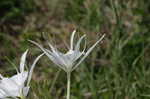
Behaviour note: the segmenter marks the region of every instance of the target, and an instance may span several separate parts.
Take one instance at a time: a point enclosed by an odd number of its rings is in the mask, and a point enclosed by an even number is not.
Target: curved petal
[[[33,44],[34,44],[38,47],[46,54],[48,54],[45,50],[45,48],[39,44],[34,41],[30,40],[27,41],[29,41]]]
[[[73,50],[73,42],[76,31],[75,29],[72,33],[70,41],[70,49]]]
[[[49,58],[50,59],[57,65],[60,67],[61,67],[61,69],[65,70],[64,67],[61,66],[63,62],[64,65],[64,62],[60,57],[58,54],[58,51],[57,54],[56,51],[50,52],[52,51],[49,50],[44,48],[39,44],[33,41],[29,40],[29,41],[39,47]],[[52,46],[51,47],[54,49]],[[52,53],[54,52],[55,52],[56,53]]]
[[[53,52],[52,52],[49,50],[44,48],[39,44],[33,41],[29,40],[30,42],[34,44],[38,47],[51,59]]]
[[[44,53],[40,55],[34,60],[34,61],[29,72],[27,84],[28,86],[31,80],[32,74],[35,66],[38,61],[44,54]]]
[[[54,48],[49,42],[48,44],[50,48],[51,48],[52,52],[56,53],[56,48]]]
[[[105,33],[94,45],[90,48],[89,49],[82,58],[74,67],[72,70],[72,71],[77,68],[80,63],[85,59],[96,46],[105,36]]]
[[[76,51],[79,51],[80,47],[80,44],[83,39],[86,35],[83,35],[79,40],[76,45],[75,48]]]
[[[28,48],[23,54],[21,57],[20,68],[20,72],[24,72],[24,68],[26,59],[26,54],[27,56]]]

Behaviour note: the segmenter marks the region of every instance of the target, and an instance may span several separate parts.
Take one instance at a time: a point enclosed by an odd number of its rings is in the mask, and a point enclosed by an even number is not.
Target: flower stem
[[[24,95],[23,97],[22,95],[21,99],[25,99]]]
[[[67,99],[70,99],[70,84],[71,80],[70,82],[71,73],[69,71],[67,74]]]

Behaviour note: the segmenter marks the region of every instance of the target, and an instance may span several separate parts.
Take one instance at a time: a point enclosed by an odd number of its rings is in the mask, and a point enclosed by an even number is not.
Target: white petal
[[[0,81],[0,97],[5,97],[3,98],[8,97],[15,97],[19,96],[17,97],[21,96],[22,91],[24,87],[24,84],[27,78],[28,72],[24,72],[20,73],[11,77],[12,78],[4,78],[1,80]]]
[[[29,40],[29,41],[39,47],[51,60],[52,56],[51,54],[54,52],[51,52],[51,51],[44,48],[39,44],[33,41]]]
[[[29,40],[29,41],[39,47],[51,60],[52,55],[53,51],[52,53],[51,51],[44,48],[39,44],[33,41]],[[47,53],[47,51],[48,51],[48,52]]]
[[[53,62],[57,65],[62,65],[63,64],[61,60],[60,61],[60,57],[57,56],[59,55],[55,55],[55,54],[50,52],[49,50],[45,49],[47,52],[48,53],[50,54],[46,54],[52,62]]]
[[[37,43],[33,41],[29,40],[29,41],[39,47],[55,64],[56,62],[56,65],[60,65],[58,66],[62,65],[66,64],[65,63],[63,59],[61,58],[60,54],[61,53],[57,51],[57,53],[51,45],[53,52],[51,52],[51,51],[44,48],[40,45]]]
[[[64,54],[60,52],[49,43],[48,43],[52,51],[51,53],[49,50],[49,52],[54,58],[53,62],[54,60],[56,62],[57,60],[57,64],[59,61],[59,64],[66,66],[64,65],[67,65],[63,56],[64,56]]]
[[[38,56],[34,61],[29,72],[28,80],[27,85],[29,85],[30,81],[32,76],[33,70],[35,66],[38,61],[44,54],[42,54]]]
[[[28,76],[28,72],[26,71],[21,73],[20,73],[11,77],[11,78],[8,79],[12,80],[15,84],[16,82],[16,84],[19,88],[23,88],[24,86],[25,81],[26,81]]]
[[[51,53],[52,55],[49,54],[47,55],[49,59],[59,67],[65,71],[66,71],[66,66],[64,66],[64,63],[59,59],[61,58],[52,54],[54,53]],[[49,53],[49,50],[45,49],[48,53]]]
[[[28,48],[23,54],[21,58],[20,67],[20,72],[23,72],[24,70],[25,63],[26,59],[26,54],[27,56]]]
[[[0,90],[0,99],[2,99],[6,97],[7,95],[7,93],[1,89]]]
[[[89,49],[82,58],[74,67],[72,71],[77,68],[80,63],[86,58],[95,47],[105,36],[105,33],[94,45],[90,48]]]
[[[0,85],[0,89],[7,94],[4,94],[4,96],[10,96],[14,97],[15,96],[19,96],[20,92],[19,90],[20,90],[18,85],[12,80],[8,78],[3,78],[5,79],[1,80]]]
[[[61,63],[61,65],[66,66],[67,65],[67,61],[65,57],[65,54],[62,53],[58,51],[55,53],[53,53],[53,56],[57,57],[57,58]]]
[[[53,52],[55,53],[57,49],[53,47],[49,42],[48,44],[52,51]]]
[[[3,79],[4,78],[0,73],[0,79]]]
[[[34,44],[38,47],[47,55],[48,54],[43,47],[39,44],[31,40],[29,40],[30,42]]]
[[[28,86],[29,87],[24,87],[23,90],[23,95],[26,97],[28,94],[30,87]]]
[[[66,53],[64,57],[64,59],[67,59],[65,60],[70,62],[66,62],[72,64],[78,59],[79,59],[82,54],[81,52],[77,51],[70,51]]]
[[[73,50],[73,42],[76,31],[75,29],[72,33],[70,41],[70,49]]]
[[[5,78],[1,80],[0,83],[0,88],[5,88],[3,89],[10,90],[17,89],[18,87],[13,81],[8,78]]]
[[[83,39],[86,35],[83,35],[79,40],[76,45],[75,50],[78,51],[79,51],[80,47],[80,44]]]

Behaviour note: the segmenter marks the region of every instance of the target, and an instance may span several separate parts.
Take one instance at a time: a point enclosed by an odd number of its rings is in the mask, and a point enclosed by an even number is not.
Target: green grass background
[[[37,55],[38,55],[42,52],[38,48],[28,42],[28,39],[36,41],[47,47],[47,41],[50,41],[65,53],[68,46],[71,33],[76,28],[79,36],[85,33],[87,34],[87,45],[88,49],[93,44],[105,33],[106,35],[105,39],[100,43],[79,67],[79,68],[72,73],[71,82],[71,99],[150,99],[150,0],[0,0],[0,45],[0,73],[6,76],[10,76],[16,73],[12,63],[18,67],[21,55],[26,49],[30,49],[27,59],[27,65],[30,66]],[[33,78],[31,84],[31,88],[28,99],[65,99],[66,93],[66,74],[55,66],[47,57],[42,57],[38,63],[34,71]]]

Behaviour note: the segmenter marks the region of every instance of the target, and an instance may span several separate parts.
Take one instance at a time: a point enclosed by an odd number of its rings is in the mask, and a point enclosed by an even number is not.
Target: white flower
[[[0,79],[1,77],[0,84],[0,99],[16,98],[18,97],[22,98],[20,97],[26,97],[28,93],[30,87],[29,86],[29,85],[31,78],[33,70],[35,66],[35,65],[40,58],[42,55],[43,57],[43,54],[39,55],[35,60],[33,63],[29,72],[27,71],[25,71],[25,65],[26,57],[28,50],[26,50],[23,54],[21,58],[20,67],[19,72],[17,69],[17,74],[9,78],[5,77],[3,77],[0,73]]]
[[[85,47],[82,52],[81,50],[80,52],[80,46],[81,42],[85,37],[87,35],[84,35],[80,38],[75,46],[74,46],[73,42],[74,44],[74,38],[76,31],[73,31],[70,41],[70,48],[68,52],[66,53],[65,54],[58,51],[56,47],[55,49],[51,44],[47,44],[50,46],[51,50],[49,50],[45,48],[42,47],[42,46],[35,42],[30,40],[29,41],[34,44],[38,46],[49,58],[51,60],[58,66],[66,72],[71,72],[78,67],[81,62],[86,58],[96,45],[104,38],[105,34],[90,48],[89,48],[87,52],[85,52]]]

